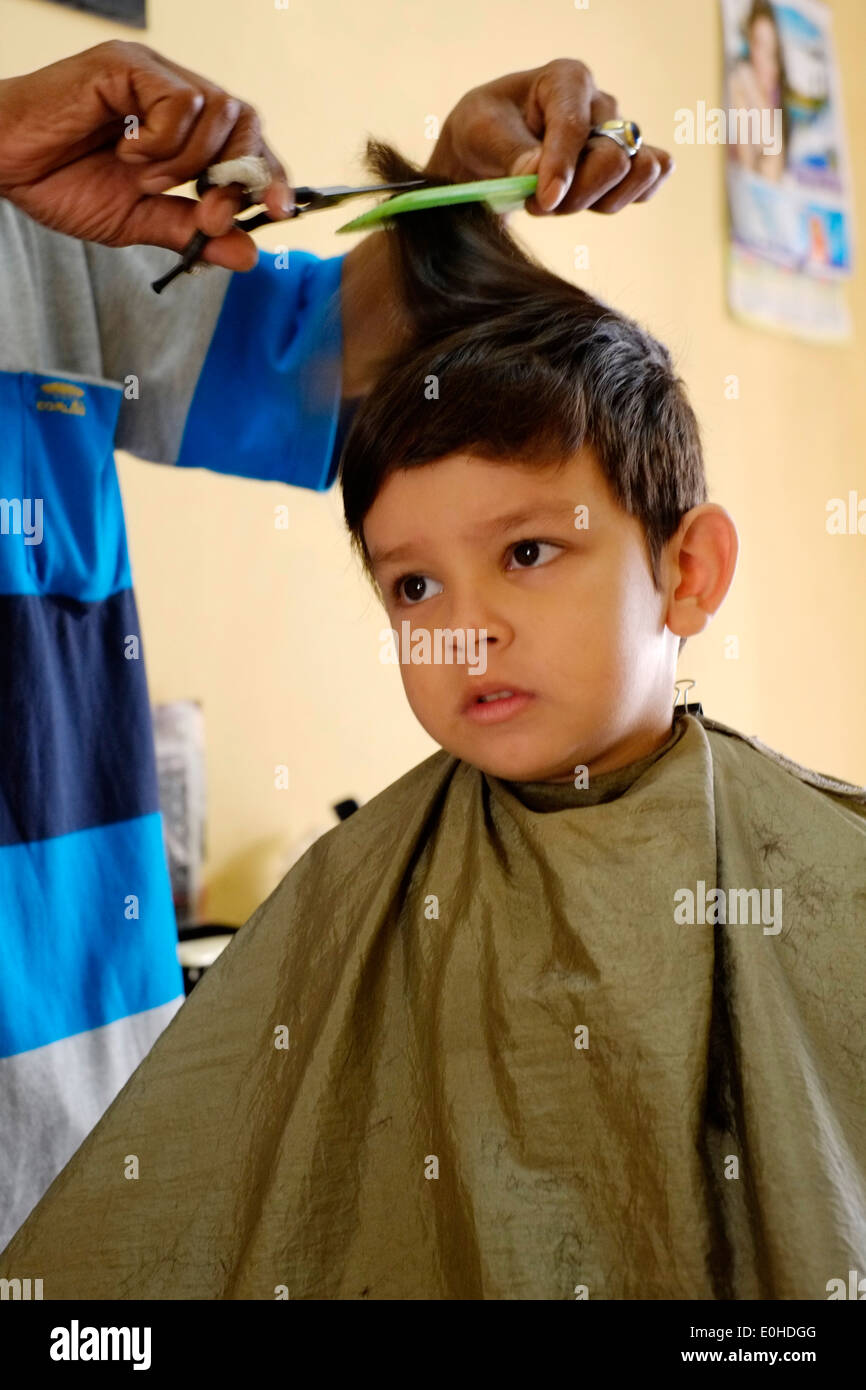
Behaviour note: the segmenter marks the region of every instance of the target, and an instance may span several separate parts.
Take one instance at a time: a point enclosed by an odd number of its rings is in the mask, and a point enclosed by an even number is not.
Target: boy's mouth
[[[487,684],[475,692],[463,707],[463,713],[475,722],[482,723],[500,722],[523,710],[535,698],[533,694],[513,686]]]

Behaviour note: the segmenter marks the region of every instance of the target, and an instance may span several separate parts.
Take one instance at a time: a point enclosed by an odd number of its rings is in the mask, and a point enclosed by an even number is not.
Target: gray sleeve
[[[0,370],[12,373],[29,372],[68,373],[100,380],[103,376],[99,336],[83,242],[42,227],[7,200],[0,197]]]
[[[124,385],[129,377],[137,378],[138,399],[128,387],[120,408],[115,444],[144,459],[173,464],[177,458],[189,407],[232,274],[212,266],[198,274],[181,276],[159,296],[151,288],[151,281],[177,262],[177,254],[158,247],[139,246],[112,248],[79,240],[40,225],[7,200],[0,198],[0,370],[11,372],[56,372]]]
[[[170,464],[177,460],[189,408],[233,272],[211,265],[200,273],[180,276],[159,295],[151,289],[151,282],[178,261],[177,253],[146,245],[115,249],[88,242],[85,249],[101,346],[104,376],[125,386],[115,444],[141,458]]]

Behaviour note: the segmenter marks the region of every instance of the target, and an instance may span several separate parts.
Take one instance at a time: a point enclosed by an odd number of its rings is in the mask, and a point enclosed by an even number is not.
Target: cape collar
[[[591,777],[588,788],[576,788],[570,783],[524,782],[506,781],[484,774],[488,782],[504,789],[530,810],[543,811],[589,806],[616,799],[629,789],[651,765],[666,754],[681,738],[687,726],[687,718],[674,716],[670,737],[661,747],[641,759],[626,766]]]

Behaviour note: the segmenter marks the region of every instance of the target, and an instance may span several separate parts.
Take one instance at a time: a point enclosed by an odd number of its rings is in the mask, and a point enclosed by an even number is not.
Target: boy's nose
[[[506,646],[511,639],[512,634],[505,624],[494,616],[473,608],[462,616],[458,614],[448,620],[447,629],[456,634],[449,640],[452,646],[464,642],[473,644],[475,650],[479,651],[489,646]]]
[[[463,590],[453,590],[448,611],[448,623],[452,628],[486,633],[486,642],[491,643],[507,643],[513,636],[513,629],[501,603],[491,594],[477,586]]]

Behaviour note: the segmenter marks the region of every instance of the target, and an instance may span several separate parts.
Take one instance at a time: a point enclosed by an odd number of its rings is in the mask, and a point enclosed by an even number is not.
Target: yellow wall
[[[828,537],[824,527],[826,499],[866,488],[866,277],[861,269],[849,288],[856,338],[844,347],[814,347],[747,329],[730,319],[725,306],[723,149],[672,144],[676,108],[720,104],[721,39],[715,0],[593,0],[584,12],[565,0],[437,0],[436,5],[396,0],[295,0],[282,12],[269,0],[149,0],[150,28],[133,32],[39,0],[0,0],[0,73],[25,72],[109,37],[137,38],[253,102],[296,182],[358,181],[364,133],[383,135],[419,161],[426,160],[425,117],[444,117],[463,91],[495,76],[564,56],[582,58],[652,142],[674,150],[679,170],[655,201],[612,218],[586,213],[556,220],[514,216],[512,226],[548,264],[642,320],[671,347],[703,426],[711,497],[729,508],[739,528],[742,552],[732,591],[709,631],[687,645],[678,674],[695,678],[704,711],[823,771],[866,784],[866,537]],[[278,880],[281,854],[346,794],[367,800],[435,748],[405,705],[397,669],[378,664],[378,632],[384,621],[343,539],[338,497],[157,466],[120,455],[119,463],[153,699],[200,698],[205,706],[208,745],[210,912],[240,922]],[[833,0],[848,133],[866,128],[866,5],[862,0]],[[264,247],[285,240],[321,255],[334,255],[354,244],[333,234],[347,213],[337,209],[257,236]],[[866,161],[854,159],[856,206],[866,207]],[[273,506],[289,500],[290,531],[274,531]],[[572,271],[577,243],[590,246],[591,271]],[[273,790],[274,763],[289,764],[291,788]],[[741,399],[725,400],[724,379],[733,372],[741,379]],[[725,638],[739,637],[740,660],[725,660]]]

